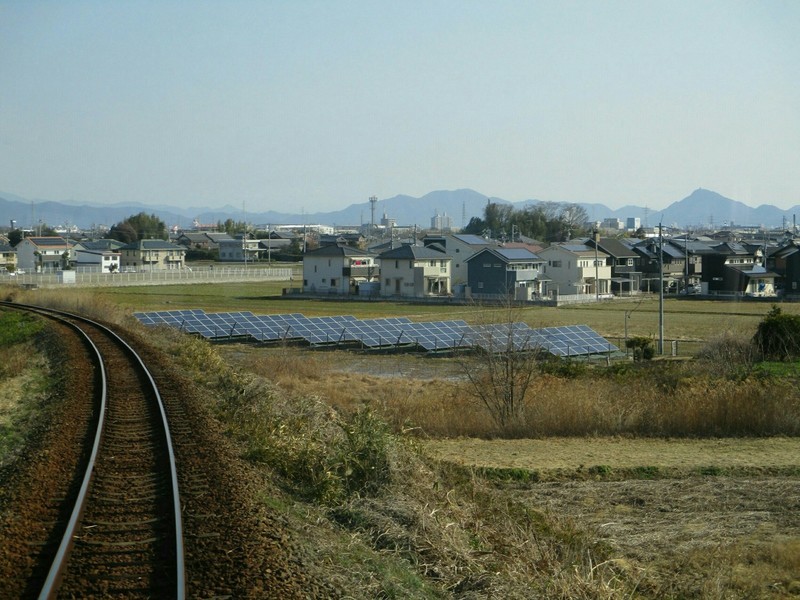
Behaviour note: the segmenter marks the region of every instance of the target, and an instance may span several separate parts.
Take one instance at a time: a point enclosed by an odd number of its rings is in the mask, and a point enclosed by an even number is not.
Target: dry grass
[[[765,435],[777,429],[797,432],[799,415],[797,388],[780,380],[720,370],[661,363],[654,367],[624,371],[596,371],[570,378],[543,374],[529,393],[524,435],[539,437],[534,457],[503,445],[526,441],[496,439],[502,436],[481,405],[472,400],[463,380],[440,373],[442,362],[427,375],[396,376],[419,369],[419,363],[391,367],[388,373],[353,373],[340,353],[311,353],[292,348],[218,347],[173,333],[148,331],[197,379],[209,385],[209,398],[250,398],[252,402],[235,402],[226,417],[232,435],[265,433],[264,422],[252,409],[278,409],[269,419],[306,427],[302,432],[321,454],[337,452],[316,444],[330,428],[333,415],[353,415],[365,407],[380,411],[398,434],[402,442],[392,463],[393,481],[378,494],[351,497],[327,514],[309,506],[308,536],[327,518],[345,534],[316,550],[362,597],[559,598],[782,598],[800,593],[797,507],[800,496],[796,477],[708,477],[737,460],[722,440],[708,441],[712,469],[702,476],[648,480],[671,457],[690,472],[689,459],[707,462],[693,440],[656,441],[663,436]],[[625,454],[643,478],[614,481],[600,468],[585,480],[533,483],[524,477],[532,458],[540,464],[556,446],[553,432],[584,448],[561,468],[588,471],[592,466],[623,469],[623,453],[610,457],[586,442],[600,435],[618,436],[603,441],[619,450],[625,441],[645,444]],[[486,477],[466,460],[457,465],[427,459],[425,450],[414,450],[420,439],[459,437],[483,438],[482,456],[496,447],[497,465],[511,474],[510,483]],[[758,459],[752,443],[763,440],[740,439],[729,444],[745,446],[753,469],[769,469],[769,452]],[[125,313],[86,297],[79,305],[95,311],[113,311],[106,319],[126,322]],[[556,312],[572,324],[611,309],[598,307],[595,311]],[[744,329],[759,320],[758,305],[742,305]],[[699,314],[685,320],[704,327],[719,317]],[[622,322],[620,313],[608,312],[608,323]],[[644,448],[663,444],[654,455],[643,455]],[[690,447],[682,464],[677,449]],[[471,440],[455,451],[465,456]],[[653,437],[629,441],[630,435]]]
[[[223,354],[254,373],[272,379],[287,391],[298,394],[319,394],[340,411],[353,412],[365,406],[379,411],[397,432],[413,428],[423,435],[434,438],[474,437],[479,438],[512,437],[593,436],[703,437],[800,435],[800,393],[793,382],[775,378],[749,377],[743,380],[721,377],[714,364],[660,363],[619,372],[598,367],[571,378],[542,374],[536,378],[528,392],[525,419],[511,430],[499,430],[482,404],[473,397],[468,382],[459,376],[457,367],[445,372],[446,378],[438,377],[435,370],[426,377],[401,378],[379,374],[353,373],[346,366],[349,353],[312,353],[296,348],[255,348],[243,346],[222,347]],[[397,364],[416,359],[398,356],[393,358]]]

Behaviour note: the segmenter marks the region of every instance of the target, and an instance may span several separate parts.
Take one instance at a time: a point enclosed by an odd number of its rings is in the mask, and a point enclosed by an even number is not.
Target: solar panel
[[[465,321],[437,321],[436,322],[406,323],[399,325],[402,333],[423,348],[429,351],[442,351],[464,346],[464,341],[469,330]]]
[[[610,343],[586,325],[577,325],[536,329],[532,339],[543,348],[557,356],[569,356],[594,354],[618,351],[618,347]]]
[[[439,352],[460,348],[479,347],[488,352],[520,351],[540,349],[556,356],[573,356],[613,352],[619,350],[586,325],[564,326],[534,329],[521,322],[469,326],[464,320],[413,322],[404,316],[361,320],[349,315],[318,317],[307,317],[299,313],[271,315],[256,315],[248,311],[221,313],[206,313],[199,309],[133,313],[144,326],[166,325],[211,339],[246,337],[263,342],[303,340],[312,345],[329,345],[355,341],[368,348],[415,345],[430,352]]]

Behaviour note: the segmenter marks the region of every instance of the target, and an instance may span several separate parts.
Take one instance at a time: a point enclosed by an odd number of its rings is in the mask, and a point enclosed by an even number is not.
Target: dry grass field
[[[462,359],[383,355],[232,344],[215,347],[215,352],[239,376],[267,379],[291,399],[317,398],[343,415],[353,415],[366,408],[380,415],[399,436],[413,438],[424,454],[473,477],[473,496],[460,499],[457,509],[472,516],[459,526],[472,530],[481,557],[491,538],[509,581],[533,581],[558,565],[557,596],[564,598],[788,598],[800,596],[800,397],[796,377],[776,378],[724,363],[658,361],[643,368],[596,367],[571,373],[539,373],[529,392],[525,423],[511,435],[499,429],[469,389]],[[402,315],[418,319],[461,318],[470,321],[486,320],[487,309],[479,307],[434,307],[409,304],[346,303],[276,299],[254,284],[222,290],[206,286],[105,290],[97,294],[59,295],[61,305],[103,313],[129,325],[132,310],[187,308],[265,313],[352,314],[360,317]],[[665,305],[666,337],[706,344],[724,335],[748,340],[771,305],[752,302],[718,302],[670,299]],[[609,338],[622,337],[627,319],[628,334],[653,337],[658,327],[658,301],[650,299],[588,306],[523,309],[522,318],[534,327],[584,323]],[[513,556],[524,548],[548,557],[543,573]],[[387,514],[411,500],[387,499]],[[35,303],[57,294],[35,293],[24,297]],[[800,305],[781,304],[783,311],[800,315]],[[554,535],[561,543],[549,548],[546,538]],[[511,509],[521,505],[530,522]],[[532,524],[545,521],[548,534]],[[416,480],[407,491],[424,485]]]

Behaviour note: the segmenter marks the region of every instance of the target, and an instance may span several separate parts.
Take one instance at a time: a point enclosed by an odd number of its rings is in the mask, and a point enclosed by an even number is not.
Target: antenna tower
[[[377,200],[377,196],[371,196],[369,199],[371,207],[371,224],[370,235],[374,237],[375,233],[375,211]]]

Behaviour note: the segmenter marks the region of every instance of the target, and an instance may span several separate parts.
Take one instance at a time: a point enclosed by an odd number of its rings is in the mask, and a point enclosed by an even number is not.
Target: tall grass
[[[345,372],[331,355],[304,353],[298,349],[260,350],[259,355],[242,360],[246,368],[275,382],[294,393],[317,393],[332,406],[345,414],[368,408],[381,414],[396,432],[414,431],[429,437],[479,437],[484,438],[607,435],[674,437],[800,435],[800,393],[793,379],[770,376],[752,368],[741,369],[708,360],[650,363],[557,369],[550,367],[536,376],[527,393],[524,421],[512,427],[500,428],[473,394],[467,380],[441,379],[399,380],[395,378]]]

